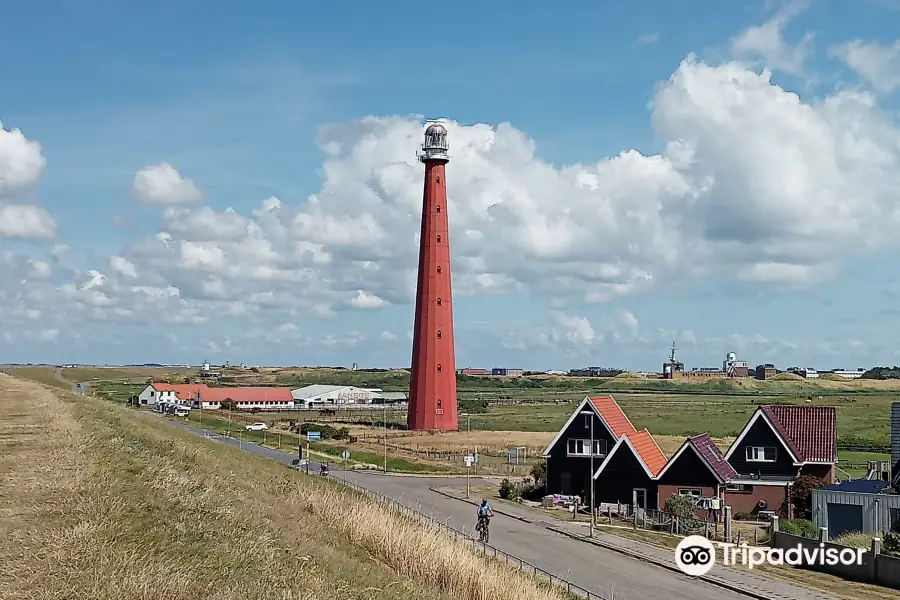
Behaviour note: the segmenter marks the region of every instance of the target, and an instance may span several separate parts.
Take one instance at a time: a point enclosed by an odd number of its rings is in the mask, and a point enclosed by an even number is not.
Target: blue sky
[[[2,125],[39,144],[47,165],[19,187],[0,188],[0,204],[40,205],[56,224],[54,236],[22,232],[0,236],[5,292],[0,298],[0,362],[223,361],[277,364],[407,365],[412,314],[410,279],[415,267],[417,168],[414,157],[423,116],[451,119],[451,145],[460,148],[449,169],[458,366],[567,368],[591,364],[656,369],[674,338],[687,366],[715,366],[730,349],[749,361],[829,368],[899,362],[890,332],[896,331],[900,285],[893,281],[900,146],[894,144],[899,94],[889,75],[900,72],[900,44],[894,49],[900,5],[887,0],[785,2],[647,2],[640,7],[604,2],[522,2],[515,5],[461,2],[432,15],[419,3],[241,3],[158,2],[144,6],[96,0],[16,4],[5,9],[0,51],[7,58],[0,99]],[[214,233],[203,224],[230,208],[247,218],[270,196],[280,199],[280,226],[258,224],[259,255],[239,233]],[[134,190],[137,170],[170,164],[180,179],[152,198]],[[202,201],[175,199],[188,179],[202,194]],[[0,143],[0,182],[7,157],[27,146]],[[679,163],[672,143],[690,147],[690,165]],[[162,230],[173,236],[170,249],[149,241]],[[51,271],[25,275],[30,261],[45,261]],[[202,250],[226,257],[190,261],[189,252]],[[173,286],[178,300],[146,300]],[[91,271],[103,274],[103,284],[85,286]],[[115,269],[110,257],[124,259],[134,269]],[[584,176],[601,183],[586,193]],[[313,253],[297,259],[298,242]],[[782,181],[773,170],[789,162]]]

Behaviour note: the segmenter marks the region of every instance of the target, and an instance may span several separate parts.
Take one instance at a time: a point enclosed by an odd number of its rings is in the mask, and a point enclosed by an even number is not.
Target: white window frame
[[[703,490],[700,488],[679,488],[678,493],[679,495],[692,497],[696,500],[703,496]]]
[[[773,446],[747,446],[745,452],[747,462],[761,462],[772,463],[777,461],[777,447]],[[766,453],[766,449],[772,449],[774,458],[769,459],[765,458]]]
[[[567,451],[567,456],[580,456],[589,457],[591,453],[583,451],[590,447],[591,443],[590,438],[568,438],[566,447]],[[601,452],[602,448],[602,443],[606,440],[598,439],[593,439],[594,449],[594,456],[605,456],[605,453]],[[580,443],[581,452],[574,452],[571,450],[573,441],[576,443],[576,451]]]

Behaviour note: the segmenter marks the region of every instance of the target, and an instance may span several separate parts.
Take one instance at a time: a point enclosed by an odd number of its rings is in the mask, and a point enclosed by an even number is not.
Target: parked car
[[[260,422],[256,423],[245,425],[245,430],[252,431],[264,431],[268,429],[267,424]]]

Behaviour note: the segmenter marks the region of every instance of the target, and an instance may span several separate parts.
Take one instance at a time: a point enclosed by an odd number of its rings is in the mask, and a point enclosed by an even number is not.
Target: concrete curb
[[[474,506],[478,506],[478,501],[473,501],[458,497],[433,487],[429,487],[429,490],[442,496],[459,501],[470,504]],[[507,512],[497,508],[492,507],[495,513],[499,514],[530,524],[534,524],[534,522],[524,517]]]
[[[547,526],[546,529],[558,534],[580,541],[620,553],[635,559],[652,564],[680,574],[684,574],[678,567],[672,564],[639,554],[626,549],[592,539],[587,538],[565,531],[554,526]],[[702,576],[693,578],[759,600],[770,600],[770,597],[742,587],[725,582],[719,579],[706,576]]]

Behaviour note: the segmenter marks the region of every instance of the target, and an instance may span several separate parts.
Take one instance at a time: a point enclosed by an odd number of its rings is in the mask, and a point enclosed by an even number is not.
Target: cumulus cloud
[[[619,312],[620,321],[627,329],[632,335],[636,335],[638,332],[639,324],[638,320],[635,315],[631,311],[623,310]]]
[[[842,261],[896,246],[900,212],[899,128],[869,94],[845,91],[810,102],[772,83],[769,71],[756,72],[739,63],[709,64],[689,55],[655,92],[650,103],[652,122],[666,145],[657,155],[628,150],[596,162],[555,166],[540,158],[535,142],[510,123],[465,125],[447,123],[452,153],[447,175],[454,295],[525,293],[546,298],[557,311],[551,324],[533,333],[532,339],[584,347],[606,339],[606,326],[598,333],[583,306],[703,276],[724,277],[757,285],[810,285],[839,272]],[[221,328],[250,319],[269,321],[261,340],[287,319],[329,318],[342,311],[411,303],[414,299],[423,171],[415,156],[424,128],[418,117],[371,117],[321,128],[318,143],[325,153],[320,190],[296,204],[266,197],[253,211],[216,210],[208,206],[165,206],[159,233],[138,240],[92,270],[72,267],[62,248],[52,251],[55,280],[35,278],[0,297],[0,320],[32,309],[58,315],[60,329],[68,322],[205,323],[214,314]],[[146,202],[181,203],[200,199],[199,190],[166,164],[141,170],[135,180]],[[327,345],[358,345],[365,335],[334,335]]]
[[[884,45],[857,40],[832,47],[829,52],[840,59],[872,85],[875,90],[884,93],[889,93],[900,87],[900,39],[889,45]]]
[[[203,194],[195,185],[193,181],[185,178],[170,164],[165,162],[149,166],[138,169],[132,183],[132,196],[140,202],[151,204],[185,204],[197,202],[203,199]]]
[[[57,224],[50,214],[40,206],[25,204],[7,204],[0,206],[0,237],[5,237],[29,239],[44,239],[56,237],[57,229]]]
[[[46,160],[42,153],[40,143],[27,139],[20,129],[6,129],[0,120],[0,198],[14,195],[21,191],[34,185],[38,182],[46,165]]]
[[[738,57],[759,58],[770,68],[796,75],[803,73],[805,62],[811,53],[814,35],[808,31],[797,45],[791,45],[783,39],[783,29],[796,16],[808,7],[808,2],[801,0],[788,2],[772,19],[760,25],[750,27],[730,41],[732,50]]]

